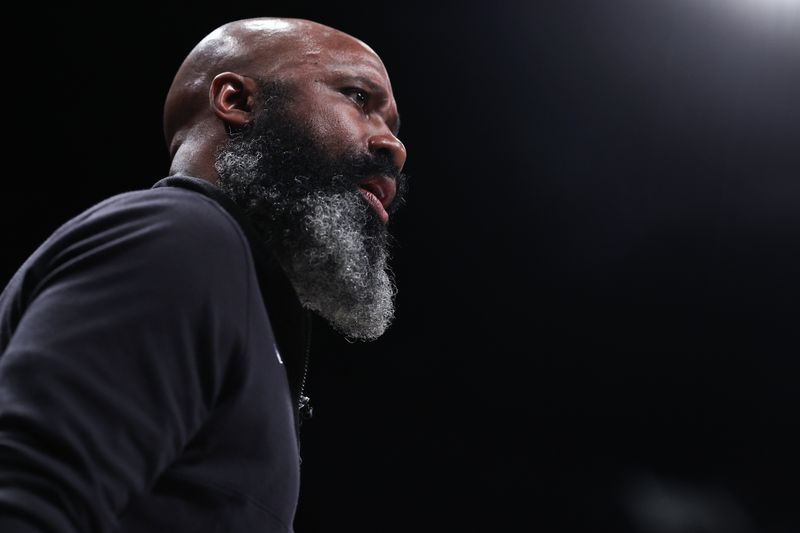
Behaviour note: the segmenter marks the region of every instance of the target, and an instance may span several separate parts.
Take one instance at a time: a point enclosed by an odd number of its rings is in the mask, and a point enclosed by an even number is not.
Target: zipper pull
[[[310,403],[310,398],[302,394],[299,399],[299,412],[301,420],[307,420],[313,417],[313,407]]]

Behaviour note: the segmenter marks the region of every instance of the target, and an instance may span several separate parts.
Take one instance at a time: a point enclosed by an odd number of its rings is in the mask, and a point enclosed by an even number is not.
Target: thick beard
[[[406,180],[386,157],[375,157],[369,154],[349,154],[334,161],[322,152],[307,128],[288,117],[286,107],[289,100],[286,86],[271,84],[265,86],[262,92],[263,109],[249,126],[232,137],[217,155],[216,168],[220,178],[218,184],[246,213],[272,250],[291,281],[303,306],[321,315],[339,332],[351,339],[372,340],[382,336],[394,317],[395,284],[389,267],[388,236],[386,229],[358,191],[357,184],[361,180],[378,173],[394,177],[398,186],[398,196],[392,206],[399,205]]]

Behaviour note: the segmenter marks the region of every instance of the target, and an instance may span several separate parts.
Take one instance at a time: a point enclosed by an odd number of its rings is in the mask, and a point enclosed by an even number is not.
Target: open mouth
[[[394,180],[385,176],[376,176],[363,181],[359,183],[359,190],[367,202],[374,210],[384,224],[388,223],[389,217],[387,209],[395,198],[396,192],[396,184]]]

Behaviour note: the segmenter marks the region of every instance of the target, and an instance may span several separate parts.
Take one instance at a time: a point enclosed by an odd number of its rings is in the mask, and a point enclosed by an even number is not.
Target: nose
[[[368,142],[368,148],[371,153],[376,154],[382,152],[387,153],[396,166],[398,170],[402,170],[407,157],[407,153],[404,145],[399,139],[389,132],[385,132],[371,137]]]

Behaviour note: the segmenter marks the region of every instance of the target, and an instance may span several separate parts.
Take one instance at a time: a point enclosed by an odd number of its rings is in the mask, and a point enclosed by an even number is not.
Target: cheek
[[[363,151],[360,118],[358,110],[346,104],[335,105],[319,105],[306,110],[305,120],[322,147],[337,153],[354,150]]]

